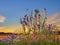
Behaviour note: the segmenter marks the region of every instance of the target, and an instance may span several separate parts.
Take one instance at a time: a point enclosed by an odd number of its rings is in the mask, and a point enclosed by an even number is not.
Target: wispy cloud
[[[4,22],[6,18],[5,16],[1,16],[0,14],[0,22]]]
[[[60,13],[57,13],[53,14],[50,18],[49,16],[46,23],[49,24],[58,24],[56,23],[60,22],[60,18],[58,18],[60,15]]]

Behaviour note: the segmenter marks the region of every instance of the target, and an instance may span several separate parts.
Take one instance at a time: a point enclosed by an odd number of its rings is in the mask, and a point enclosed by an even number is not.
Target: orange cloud
[[[0,28],[0,32],[4,32],[7,33],[9,32],[14,33],[18,33],[16,32],[20,33],[19,29],[20,31],[21,29],[20,30],[21,26],[19,25],[14,24],[12,25],[7,26],[3,27],[5,26],[1,27]]]
[[[2,26],[4,27],[0,27],[0,32],[5,32],[5,33],[14,31],[7,27]]]

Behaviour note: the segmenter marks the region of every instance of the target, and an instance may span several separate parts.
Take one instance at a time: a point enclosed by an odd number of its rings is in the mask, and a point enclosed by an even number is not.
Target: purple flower
[[[12,41],[14,39],[18,36],[14,34],[10,34],[12,35],[7,35],[7,39]]]
[[[48,26],[48,30],[52,29],[52,24],[49,24]]]
[[[37,25],[38,29],[40,29],[40,25]]]
[[[3,38],[5,39],[0,40],[2,42],[10,42],[11,40],[7,38]]]

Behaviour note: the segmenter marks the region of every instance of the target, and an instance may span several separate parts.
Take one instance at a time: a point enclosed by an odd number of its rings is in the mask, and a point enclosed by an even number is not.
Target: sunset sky
[[[27,13],[29,14],[31,11],[32,9],[34,12],[34,9],[39,9],[40,11],[41,13],[42,11],[42,9],[45,8],[47,9],[47,13],[49,18],[48,19],[47,23],[50,23],[48,22],[59,24],[60,22],[59,23],[60,19],[60,0],[0,0],[0,32],[15,32],[13,31],[19,28],[19,19],[21,18]],[[26,9],[29,9],[28,13],[26,10]]]

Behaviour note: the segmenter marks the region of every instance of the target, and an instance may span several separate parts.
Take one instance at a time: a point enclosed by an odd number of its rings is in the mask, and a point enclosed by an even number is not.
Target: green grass
[[[0,45],[60,45],[60,43],[56,41],[52,42],[47,42],[43,40],[40,40],[36,42],[32,42],[24,41],[17,43],[10,44],[12,43],[7,44],[6,42],[0,42]]]
[[[0,45],[7,45],[7,43],[5,42],[0,42]]]

